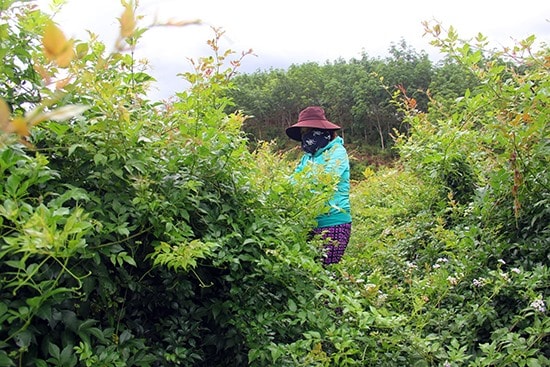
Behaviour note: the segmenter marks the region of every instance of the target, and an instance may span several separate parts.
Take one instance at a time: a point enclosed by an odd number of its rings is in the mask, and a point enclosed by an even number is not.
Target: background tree
[[[361,151],[373,147],[384,150],[392,146],[392,130],[402,131],[406,128],[392,101],[392,95],[399,88],[404,88],[412,93],[419,109],[426,110],[428,101],[426,94],[433,75],[433,66],[425,53],[418,54],[403,41],[398,47],[394,45],[390,48],[390,57],[385,60],[371,59],[365,54],[361,60],[338,60],[321,65],[314,63],[292,65],[286,70],[272,70],[237,76],[234,81],[236,89],[229,91],[229,95],[234,101],[238,108],[253,116],[244,126],[254,139],[259,137],[279,140],[280,147],[284,147],[287,140],[283,130],[296,121],[299,111],[309,105],[322,105],[332,120],[337,121],[343,128],[342,133],[347,143],[357,145]],[[258,106],[262,100],[268,100],[267,106],[259,110]]]

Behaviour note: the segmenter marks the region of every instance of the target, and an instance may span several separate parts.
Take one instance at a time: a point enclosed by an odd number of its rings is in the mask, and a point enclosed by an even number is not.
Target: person
[[[352,219],[349,195],[350,187],[350,171],[348,155],[342,138],[336,132],[342,128],[326,119],[324,108],[317,106],[309,106],[299,113],[298,122],[287,128],[286,133],[289,138],[301,143],[303,154],[296,168],[295,173],[302,172],[307,165],[321,165],[324,172],[337,175],[337,190],[328,203],[329,207],[328,212],[320,215],[316,218],[317,225],[312,231],[312,235],[319,235],[325,240],[324,253],[322,260],[324,265],[339,263],[346,249],[350,239]]]

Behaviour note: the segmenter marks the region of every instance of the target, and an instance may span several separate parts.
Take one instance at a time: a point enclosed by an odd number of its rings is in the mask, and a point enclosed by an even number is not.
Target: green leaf
[[[526,363],[528,367],[541,367],[541,365],[539,361],[536,359],[534,358],[530,358],[526,360]]]
[[[19,260],[8,260],[4,262],[7,265],[16,269],[25,270],[26,268],[25,260],[23,259]],[[34,265],[36,265],[35,263]],[[29,267],[30,269],[30,266]]]
[[[37,308],[41,305],[44,300],[44,298],[40,296],[36,296],[38,297],[34,297],[26,299],[26,303],[32,308]]]
[[[4,315],[8,311],[8,307],[5,303],[1,302],[0,303],[0,317]]]
[[[68,149],[68,156],[70,157],[75,151],[78,147],[82,147],[82,145],[80,144],[72,144]]]
[[[5,185],[4,185],[6,193],[15,199],[18,195],[18,189],[21,182],[21,177],[17,175],[13,174],[9,176],[5,182]]]
[[[77,357],[74,353],[73,350],[74,350],[73,346],[69,344],[64,347],[60,354],[59,362],[61,363],[63,367],[72,367],[76,365],[77,361]]]
[[[47,128],[51,130],[56,134],[58,135],[62,135],[66,133],[69,129],[69,125],[55,122],[52,121],[47,124]],[[69,156],[71,153],[71,146],[69,149]]]
[[[124,343],[132,338],[132,335],[130,331],[128,330],[124,330],[121,334],[119,338],[119,344],[124,344]]]
[[[106,164],[108,159],[107,156],[104,155],[100,153],[96,153],[94,156],[94,163],[98,166],[104,165]]]
[[[288,305],[289,310],[292,312],[296,312],[297,310],[297,306],[295,302],[291,299],[289,299],[287,303]]]
[[[215,247],[217,247],[217,244],[213,242],[203,242],[199,240],[193,240],[191,241],[172,246],[165,242],[159,242],[155,248],[155,252],[150,255],[153,259],[155,265],[165,265],[170,268],[187,270],[196,266],[196,260],[199,258],[206,258]]]
[[[7,354],[4,350],[0,350],[0,366],[10,367],[12,366],[16,366],[16,365],[13,361]]]
[[[16,343],[19,347],[26,348],[30,346],[33,334],[28,330],[24,330],[16,334],[14,338]]]

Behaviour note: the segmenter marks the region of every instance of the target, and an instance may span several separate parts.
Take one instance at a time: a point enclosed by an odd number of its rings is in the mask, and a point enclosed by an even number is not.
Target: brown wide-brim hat
[[[297,141],[301,141],[301,128],[312,128],[330,130],[337,130],[341,129],[341,127],[327,120],[325,116],[325,113],[322,107],[315,106],[311,106],[306,108],[300,112],[299,117],[297,123],[291,126],[286,129],[286,134],[292,139]]]

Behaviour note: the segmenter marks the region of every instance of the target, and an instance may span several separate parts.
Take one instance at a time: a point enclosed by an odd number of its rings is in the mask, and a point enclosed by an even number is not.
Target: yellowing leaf
[[[49,73],[42,65],[34,64],[33,66],[35,71],[40,75],[47,85],[48,84],[49,84],[51,80],[51,77]]]
[[[433,29],[434,29],[435,35],[435,36],[439,36],[441,33],[441,26],[438,24],[436,24]]]
[[[409,98],[408,100],[408,104],[411,109],[415,109],[417,105],[416,99],[412,98]]]
[[[7,103],[2,99],[0,99],[0,129],[7,133],[15,133],[21,136],[28,136],[29,134],[27,123],[23,117],[17,117],[10,121],[10,109]]]
[[[312,351],[312,352],[316,353],[316,354],[321,352],[322,351],[322,347],[321,343],[316,343],[313,348]]]
[[[6,126],[9,121],[10,116],[11,112],[9,107],[7,103],[2,99],[0,97],[0,127],[2,126]]]
[[[202,21],[198,19],[192,20],[179,20],[172,18],[171,18],[165,23],[159,25],[170,26],[175,26],[179,27],[191,25],[198,25],[202,24]]]
[[[135,29],[136,25],[136,22],[133,10],[130,4],[125,4],[125,9],[120,19],[121,29],[121,36],[124,37],[130,37],[133,33]]]
[[[82,105],[70,105],[68,106],[64,106],[56,109],[50,112],[45,114],[48,119],[56,121],[62,121],[70,118],[80,114],[85,111],[90,107]]]
[[[60,53],[61,53],[67,41],[62,31],[52,22],[48,22],[45,28],[43,38],[43,45],[46,56],[52,60]]]
[[[11,121],[11,123],[9,127],[9,132],[14,132],[19,135],[25,137],[29,135],[29,130],[26,122],[22,117],[18,117]]]
[[[73,43],[72,39],[68,41],[63,33],[53,22],[50,22],[46,25],[42,41],[44,50],[44,53],[48,60],[55,62],[59,67],[67,67],[74,56]]]
[[[60,55],[55,59],[56,64],[61,67],[68,67],[74,56],[73,41],[68,41],[66,47]]]

